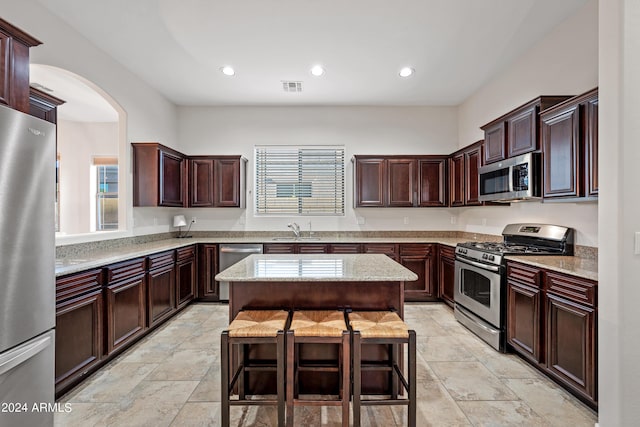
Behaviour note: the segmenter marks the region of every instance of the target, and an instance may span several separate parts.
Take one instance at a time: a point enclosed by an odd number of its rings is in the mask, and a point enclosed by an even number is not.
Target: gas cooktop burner
[[[460,246],[488,252],[493,252],[502,254],[533,253],[543,254],[552,253],[557,253],[546,249],[531,245],[526,245],[512,244],[500,242],[466,242],[460,244]]]

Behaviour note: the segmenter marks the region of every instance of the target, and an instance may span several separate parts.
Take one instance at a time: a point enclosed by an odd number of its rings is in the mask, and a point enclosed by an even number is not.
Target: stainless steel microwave
[[[503,201],[504,202],[539,198],[541,194],[541,155],[538,151],[522,155],[484,166],[479,169],[479,201]]]

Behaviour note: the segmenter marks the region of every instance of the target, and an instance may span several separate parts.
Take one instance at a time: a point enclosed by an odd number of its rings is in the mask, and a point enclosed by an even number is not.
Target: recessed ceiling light
[[[325,73],[325,69],[323,67],[319,65],[314,65],[311,70],[311,74],[315,76],[321,76]]]
[[[235,71],[232,67],[228,66],[225,66],[221,68],[221,72],[226,75],[229,76],[233,76],[235,75]]]
[[[399,76],[404,78],[409,77],[414,74],[415,70],[413,68],[409,67],[403,67],[399,72]]]

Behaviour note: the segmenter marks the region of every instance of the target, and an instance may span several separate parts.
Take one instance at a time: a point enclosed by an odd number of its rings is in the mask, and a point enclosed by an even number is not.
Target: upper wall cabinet
[[[544,111],[540,115],[542,126],[542,143],[544,180],[543,195],[544,199],[565,198],[597,198],[598,189],[598,90],[594,89],[584,94],[577,96]]]
[[[0,103],[29,114],[29,48],[42,43],[26,33],[0,18]]]
[[[57,123],[57,107],[65,103],[65,101],[36,88],[30,86],[29,105],[29,114],[52,123]]]
[[[465,206],[482,205],[483,203],[479,201],[479,176],[478,171],[482,163],[482,153],[483,141],[481,140],[462,149],[452,154],[449,160],[449,180],[450,206]]]
[[[538,116],[539,112],[569,98],[569,96],[541,96],[525,104],[489,123],[480,128],[485,131],[484,164],[495,162],[540,149],[539,134],[540,123]]]
[[[190,195],[189,202],[189,207],[245,207],[245,181],[246,159],[240,156],[191,156],[189,160],[189,190]]]
[[[187,159],[183,154],[157,143],[132,143],[133,151],[133,206],[157,206],[186,207],[186,181]]]
[[[446,206],[446,157],[440,156],[354,156],[354,203],[356,207],[427,207]]]

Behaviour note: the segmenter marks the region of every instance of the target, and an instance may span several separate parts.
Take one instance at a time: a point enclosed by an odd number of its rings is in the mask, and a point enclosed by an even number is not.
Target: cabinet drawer
[[[296,253],[296,245],[287,243],[276,243],[274,244],[267,244],[263,245],[263,252],[266,254],[292,254]]]
[[[298,247],[298,253],[303,254],[319,254],[317,253],[323,254],[328,252],[328,248],[326,244],[299,244]]]
[[[443,258],[450,258],[455,259],[455,248],[447,246],[441,244],[439,245],[439,249],[440,257]]]
[[[106,279],[107,283],[111,283],[117,281],[129,278],[145,272],[146,258],[138,258],[111,265],[106,267]]]
[[[179,262],[186,260],[195,258],[195,247],[194,245],[186,247],[177,249],[176,254],[178,263]]]
[[[150,255],[148,258],[148,269],[151,270],[174,263],[174,251],[167,251],[161,253]]]
[[[363,252],[366,253],[381,254],[385,254],[392,257],[395,257],[397,253],[397,244],[381,244],[375,243],[377,244],[363,244]]]
[[[572,301],[594,307],[596,303],[596,289],[597,283],[586,279],[550,272],[546,272],[546,278],[545,285],[547,293],[555,294],[569,299]]]
[[[507,262],[507,278],[510,280],[514,280],[519,282],[525,284],[538,288],[540,287],[540,276],[541,270],[535,267],[527,266],[519,263]]]
[[[409,256],[413,255],[418,256],[427,256],[431,254],[433,250],[433,244],[400,244],[399,251],[401,256]]]
[[[78,296],[86,292],[100,289],[102,285],[102,269],[95,269],[63,277],[56,278],[56,302]]]
[[[330,253],[339,254],[354,254],[361,253],[361,244],[330,244],[329,249]]]

